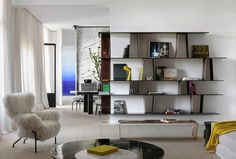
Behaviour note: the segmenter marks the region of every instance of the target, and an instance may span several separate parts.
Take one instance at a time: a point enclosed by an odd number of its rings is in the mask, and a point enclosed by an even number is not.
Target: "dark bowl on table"
[[[84,83],[92,83],[92,80],[90,79],[84,79]]]

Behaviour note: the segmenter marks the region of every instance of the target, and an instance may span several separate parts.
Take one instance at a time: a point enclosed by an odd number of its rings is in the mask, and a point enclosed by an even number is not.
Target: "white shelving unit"
[[[110,105],[111,114],[114,114],[114,100],[126,100],[127,114],[163,114],[167,108],[180,109],[188,114],[197,115],[215,115],[219,114],[218,112],[210,111],[206,108],[208,106],[203,102],[210,98],[219,98],[223,95],[220,93],[220,84],[223,80],[219,78],[214,68],[215,61],[219,61],[226,58],[214,56],[214,52],[211,52],[211,47],[206,41],[202,40],[204,36],[207,36],[207,32],[173,33],[175,32],[167,33],[131,33],[127,32],[123,33],[119,33],[111,32],[111,53],[110,58],[102,60],[110,60],[110,94],[111,98]],[[151,41],[166,42],[171,42],[169,58],[148,58],[149,42]],[[115,81],[113,77],[113,64],[127,64],[132,70],[132,77],[131,81]],[[156,80],[154,71],[156,66],[165,66],[168,68],[178,68],[178,80]],[[191,45],[209,45],[210,51],[210,58],[192,58],[191,51]],[[197,95],[188,95],[187,81],[179,80],[183,77],[193,77],[203,79],[192,81],[196,84],[198,93]],[[129,90],[132,83],[138,86],[138,91],[131,95]],[[130,44],[129,58],[123,58],[124,49]],[[162,95],[147,95],[151,91],[162,91],[167,94]],[[143,80],[139,81],[139,71],[140,67],[144,67]],[[151,76],[155,79],[150,81],[145,80],[145,76]],[[217,62],[217,66],[221,63]]]

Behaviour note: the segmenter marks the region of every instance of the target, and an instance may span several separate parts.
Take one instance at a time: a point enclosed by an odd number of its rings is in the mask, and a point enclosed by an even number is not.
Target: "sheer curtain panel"
[[[11,36],[12,30],[11,23],[12,17],[11,19],[12,12],[11,1],[7,0],[0,0],[0,134],[3,134],[11,130],[11,123],[8,117],[7,116],[3,106],[2,99],[7,93],[11,92],[11,65],[10,61],[11,49],[11,44],[12,44],[11,40]]]
[[[36,104],[43,104],[48,109],[48,102],[47,98],[45,82],[43,60],[44,43],[43,34],[43,24],[24,8],[16,8],[15,13],[16,22],[15,20],[16,48],[16,52],[20,52],[21,62],[21,78],[22,92],[32,92],[35,96]]]

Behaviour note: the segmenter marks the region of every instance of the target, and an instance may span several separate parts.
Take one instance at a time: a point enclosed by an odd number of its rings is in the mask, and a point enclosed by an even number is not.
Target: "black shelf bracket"
[[[185,33],[186,47],[186,57],[189,58],[190,57],[189,52],[189,42],[188,33]]]
[[[204,99],[204,95],[201,95],[200,98],[200,111],[198,112],[203,113],[203,109]]]
[[[154,110],[155,98],[154,94],[152,97],[152,109],[151,111],[153,114]]]
[[[210,80],[214,80],[214,76],[213,67],[213,59],[209,59],[209,63],[210,71]]]

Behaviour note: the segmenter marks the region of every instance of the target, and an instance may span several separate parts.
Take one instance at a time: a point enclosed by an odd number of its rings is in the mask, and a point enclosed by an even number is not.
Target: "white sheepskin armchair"
[[[29,138],[34,139],[35,141],[35,152],[37,152],[37,140],[42,141],[44,141],[50,138],[55,137],[55,144],[56,142],[56,137],[60,129],[59,116],[58,112],[54,111],[47,110],[39,112],[32,112],[32,110],[35,105],[35,98],[33,94],[31,93],[16,93],[12,94],[9,94],[4,97],[3,101],[6,111],[9,116],[13,121],[16,126],[17,130],[17,134],[20,138],[13,144],[13,148],[17,142],[21,140],[21,138],[25,138],[24,143]]]

